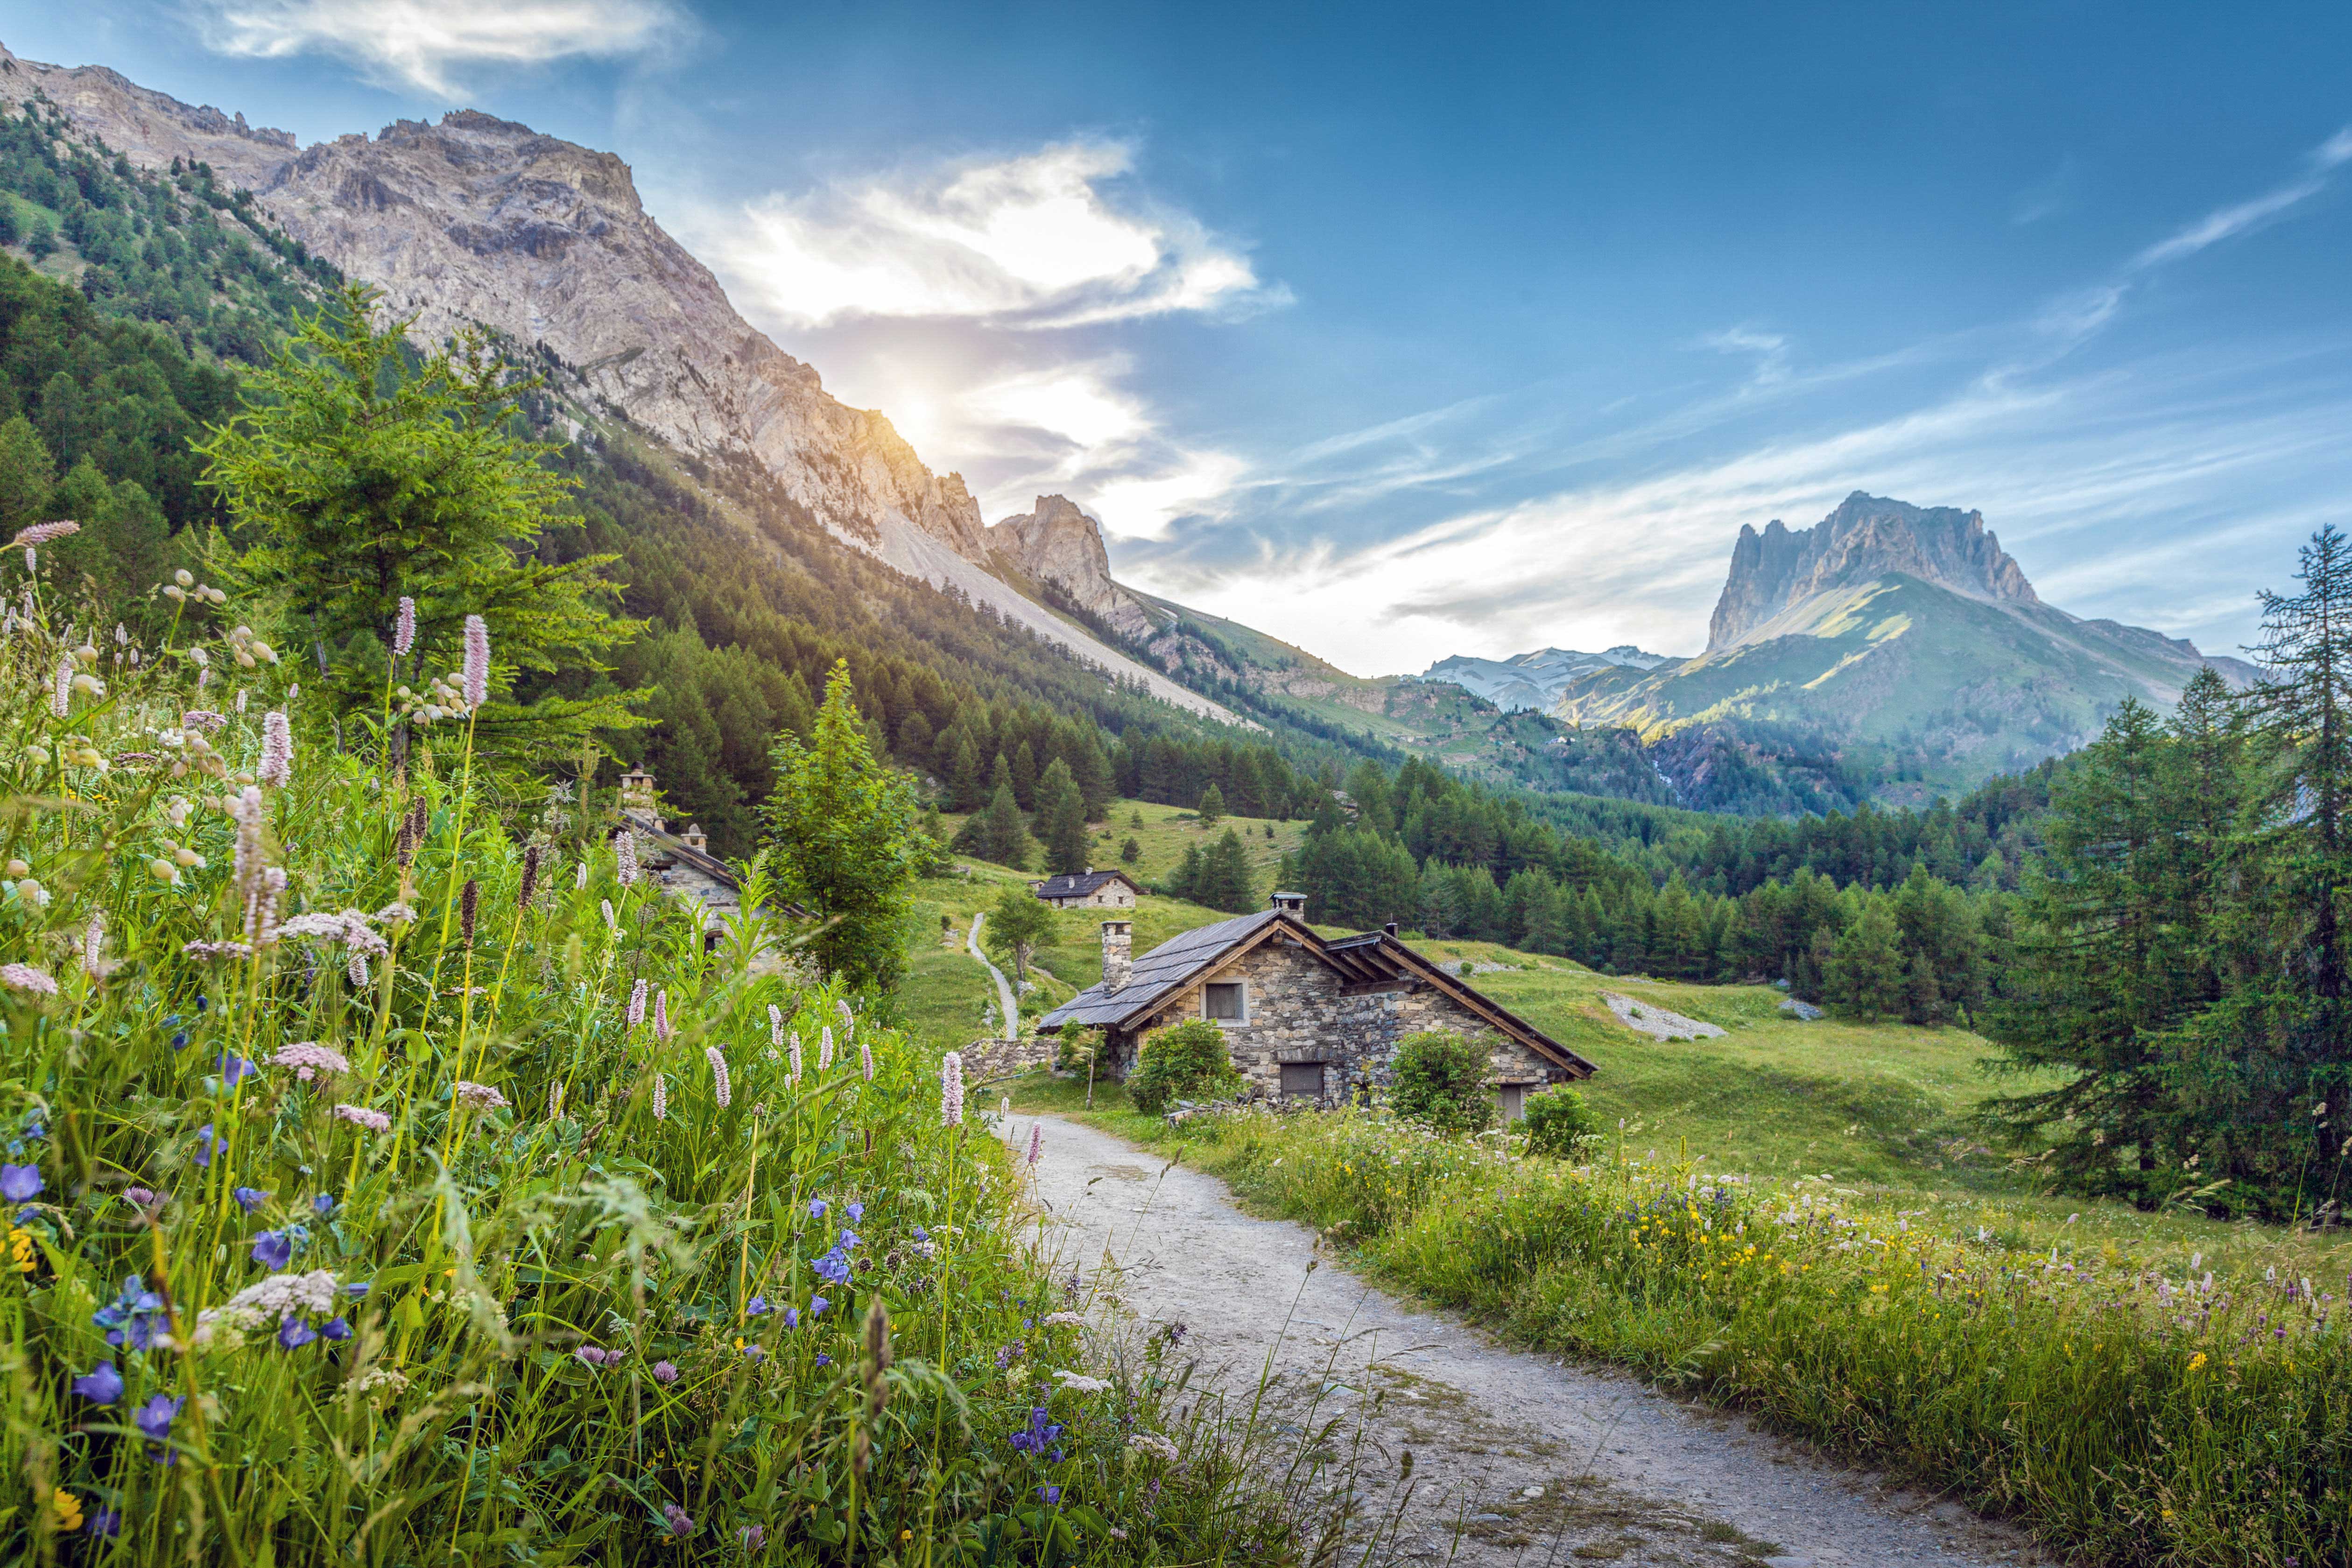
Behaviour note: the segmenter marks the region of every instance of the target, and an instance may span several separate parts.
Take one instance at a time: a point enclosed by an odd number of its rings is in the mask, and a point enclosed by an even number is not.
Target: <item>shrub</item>
[[[1559,1085],[1529,1097],[1526,1104],[1524,1124],[1529,1154],[1569,1161],[1576,1158],[1581,1145],[1600,1133],[1600,1120],[1579,1090]]]
[[[1177,1098],[1200,1098],[1229,1094],[1238,1091],[1244,1080],[1233,1065],[1223,1030],[1209,1019],[1192,1019],[1154,1033],[1145,1040],[1138,1065],[1128,1079],[1128,1093],[1138,1109],[1149,1115],[1161,1115]]]
[[[1099,1030],[1072,1026],[1064,1028],[1059,1034],[1053,1066],[1058,1072],[1088,1073],[1097,1063],[1103,1035]]]
[[[1410,1034],[1400,1040],[1394,1053],[1390,1104],[1399,1116],[1448,1135],[1481,1132],[1493,1124],[1497,1110],[1488,1081],[1491,1071],[1489,1051],[1485,1041],[1442,1030]]]

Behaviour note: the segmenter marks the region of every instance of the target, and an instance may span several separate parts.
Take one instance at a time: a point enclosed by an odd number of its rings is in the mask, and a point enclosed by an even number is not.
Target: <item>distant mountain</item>
[[[2191,643],[2110,621],[2081,619],[2043,602],[1978,513],[1916,507],[1856,492],[1814,528],[1791,531],[1776,519],[1760,533],[1743,527],[1702,656],[1652,670],[1610,669],[1575,677],[1552,709],[1576,724],[1631,725],[1654,742],[1693,726],[1822,737],[1871,752],[1874,769],[1896,780],[1892,799],[1918,799],[2083,746],[2127,696],[2168,707],[2199,667],[2210,665],[2240,685],[2256,674],[2243,660],[2205,657]]]
[[[1429,681],[1450,681],[1508,711],[1549,708],[1563,688],[1578,677],[1609,669],[1630,668],[1647,671],[1679,660],[1668,655],[1650,653],[1630,644],[1622,644],[1596,653],[1550,648],[1498,661],[1457,654],[1436,662],[1419,678]]]
[[[1150,607],[1139,594],[1112,580],[1099,522],[1061,495],[1036,497],[1032,511],[1001,519],[987,529],[987,543],[1000,567],[1040,587],[1041,596],[1091,621],[1115,636],[1130,641],[1144,641],[1166,624],[1169,616]]]

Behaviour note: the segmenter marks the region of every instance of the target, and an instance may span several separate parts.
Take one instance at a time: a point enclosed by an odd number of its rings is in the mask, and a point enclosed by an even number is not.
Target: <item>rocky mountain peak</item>
[[[1002,518],[987,529],[988,544],[1015,569],[1040,584],[1051,584],[1077,606],[1126,637],[1141,640],[1156,629],[1157,621],[1136,595],[1112,579],[1099,522],[1064,496],[1036,497],[1031,512]]]
[[[1947,507],[1926,508],[1855,491],[1816,526],[1793,531],[1773,518],[1762,532],[1744,524],[1734,549],[1729,573],[1710,623],[1709,653],[1738,645],[1791,606],[1824,591],[1895,573],[1911,576],[1970,598],[1997,602],[2039,603],[2037,596],[2019,566],[1984,525],[1981,512]]]

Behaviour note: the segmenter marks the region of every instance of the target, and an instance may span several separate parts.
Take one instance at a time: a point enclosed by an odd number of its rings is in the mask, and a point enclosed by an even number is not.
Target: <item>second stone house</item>
[[[1397,1041],[1412,1033],[1442,1030],[1482,1040],[1488,1045],[1493,1087],[1505,1115],[1518,1117],[1529,1090],[1592,1075],[1595,1066],[1400,940],[1393,927],[1345,937],[1325,938],[1306,924],[1302,895],[1277,893],[1266,911],[1194,928],[1134,958],[1131,921],[1114,919],[1102,922],[1103,979],[1044,1018],[1040,1032],[1057,1032],[1066,1026],[1099,1026],[1106,1033],[1105,1071],[1123,1076],[1150,1031],[1189,1019],[1206,1018],[1221,1026],[1236,1068],[1271,1094],[1312,1099],[1339,1096],[1358,1084],[1385,1084]]]

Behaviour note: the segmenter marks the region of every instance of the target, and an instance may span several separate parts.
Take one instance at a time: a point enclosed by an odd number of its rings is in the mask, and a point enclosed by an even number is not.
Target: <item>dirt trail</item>
[[[1969,1568],[2053,1561],[2015,1532],[1979,1520],[1962,1506],[1897,1490],[1728,1416],[1680,1403],[1627,1377],[1505,1347],[1449,1314],[1410,1307],[1326,1260],[1310,1273],[1316,1238],[1307,1227],[1244,1215],[1219,1182],[1092,1130],[1055,1117],[1015,1117],[1006,1135],[1025,1141],[1033,1119],[1045,1126],[1037,1193],[1051,1213],[1047,1246],[1090,1276],[1109,1264],[1125,1303],[1150,1323],[1185,1323],[1183,1345],[1234,1389],[1253,1386],[1272,1354],[1276,1416],[1290,1432],[1339,1415],[1367,1432],[1358,1490],[1367,1514],[1384,1521],[1398,1511],[1400,1459],[1410,1448],[1415,1463],[1402,1521],[1370,1561],[1413,1568],[1427,1564],[1766,1564],[1778,1568],[1935,1562]]]
[[[981,946],[981,934],[985,915],[984,912],[974,912],[968,929],[966,944],[970,956],[982,964],[992,977],[998,991],[1002,1028],[999,1037],[1009,1040],[1018,1039],[1020,1031],[1019,1009],[1014,989],[1003,972],[988,958]]]

